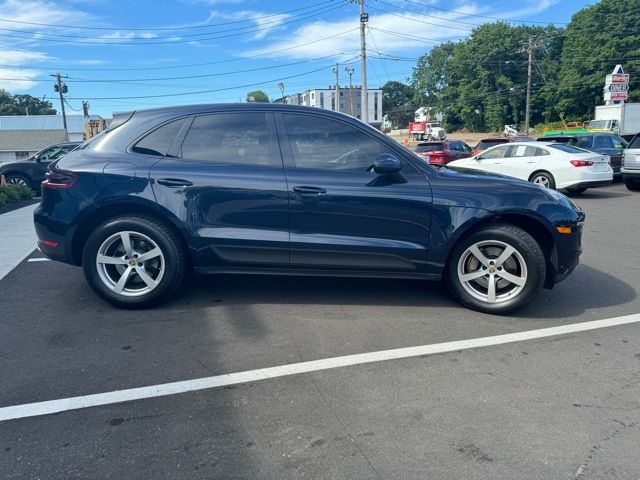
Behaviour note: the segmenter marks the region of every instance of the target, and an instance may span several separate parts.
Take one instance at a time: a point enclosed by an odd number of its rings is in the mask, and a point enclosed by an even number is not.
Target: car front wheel
[[[180,240],[174,232],[161,223],[151,218],[139,216],[124,216],[109,220],[94,230],[87,240],[83,252],[83,269],[87,280],[92,289],[102,298],[116,306],[126,308],[140,308],[154,305],[169,297],[178,289],[184,278],[186,270],[186,256]]]
[[[487,313],[505,314],[521,308],[531,302],[542,288],[546,274],[546,263],[542,250],[534,238],[524,230],[509,224],[493,224],[475,231],[456,246],[448,262],[446,275],[450,289],[458,301],[469,308]]]

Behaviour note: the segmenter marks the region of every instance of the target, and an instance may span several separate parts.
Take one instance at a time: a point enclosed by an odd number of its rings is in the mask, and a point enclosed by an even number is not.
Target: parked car
[[[454,140],[449,141],[435,141],[419,143],[415,148],[414,152],[421,157],[426,157],[429,163],[436,165],[445,165],[451,161],[462,158],[470,157],[471,153],[471,149],[465,142]]]
[[[575,146],[610,157],[610,163],[614,173],[614,178],[621,178],[620,170],[623,152],[627,145],[626,141],[617,135],[609,133],[589,133],[586,134],[546,135],[538,139],[538,141],[564,143],[570,145]]]
[[[59,159],[78,146],[81,142],[70,142],[58,144],[48,146],[25,160],[10,163],[0,166],[0,175],[4,175],[6,182],[10,184],[18,184],[27,186],[39,193],[41,182],[45,180],[45,175],[49,164],[55,160]]]
[[[603,186],[612,182],[613,173],[607,156],[596,154],[580,148],[558,143],[523,142],[500,145],[490,148],[481,154],[467,159],[452,162],[450,166],[497,173],[523,179],[539,185],[553,189],[565,188],[572,193],[582,193],[588,188]]]
[[[512,137],[492,137],[480,140],[472,150],[472,155],[476,155],[482,152],[491,147],[507,143],[516,142],[524,142],[533,141],[532,137],[524,136],[516,136]]]
[[[99,296],[117,306],[133,308],[152,305],[172,296],[188,272],[311,275],[447,280],[453,295],[467,307],[500,315],[528,304],[543,286],[549,288],[569,275],[579,261],[584,212],[564,195],[513,178],[435,168],[382,133],[347,115],[315,108],[288,105],[247,103],[163,108],[116,115],[109,128],[49,167],[40,206],[33,212],[39,247],[48,258],[82,266],[89,285]]]
[[[628,189],[634,191],[640,191],[640,135],[636,135],[631,141],[628,146],[624,151],[621,173],[623,181]]]

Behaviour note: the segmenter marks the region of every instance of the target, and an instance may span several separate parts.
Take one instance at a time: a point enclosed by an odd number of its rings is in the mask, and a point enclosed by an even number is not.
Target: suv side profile
[[[350,116],[309,107],[250,103],[175,107],[116,114],[109,128],[49,167],[41,204],[33,214],[40,248],[51,259],[82,266],[89,285],[102,298],[120,307],[139,308],[159,303],[176,292],[188,272],[288,275],[317,275],[446,280],[454,296],[466,307],[497,314],[508,313],[529,303],[543,286],[549,288],[569,275],[579,261],[584,213],[563,194],[511,178],[435,168],[380,132]]]

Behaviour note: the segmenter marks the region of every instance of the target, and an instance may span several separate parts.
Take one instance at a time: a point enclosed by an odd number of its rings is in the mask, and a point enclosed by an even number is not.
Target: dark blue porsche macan
[[[565,196],[553,190],[501,176],[435,168],[374,129],[350,117],[315,108],[253,103],[249,104],[185,106],[116,114],[110,128],[52,165],[42,186],[42,203],[34,214],[40,249],[51,259],[82,266],[87,280],[97,295],[118,306],[131,308],[153,305],[173,295],[189,272],[386,277],[446,280],[454,296],[465,306],[490,313],[506,313],[528,304],[543,286],[549,288],[567,276],[577,265],[581,249],[582,211]]]

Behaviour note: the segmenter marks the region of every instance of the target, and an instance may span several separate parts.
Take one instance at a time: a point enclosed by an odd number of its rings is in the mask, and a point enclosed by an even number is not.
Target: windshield
[[[506,140],[501,140],[495,139],[497,140],[482,140],[476,145],[475,149],[480,150],[485,150],[491,147],[502,144],[502,143],[506,143]]]
[[[416,146],[415,151],[416,153],[427,152],[442,151],[444,148],[444,144],[440,143],[428,143],[424,144],[420,144]]]
[[[587,150],[573,146],[571,146],[564,144],[549,144],[548,146],[557,150],[559,150],[568,153],[576,153],[580,154],[587,153],[593,153],[588,150]]]

